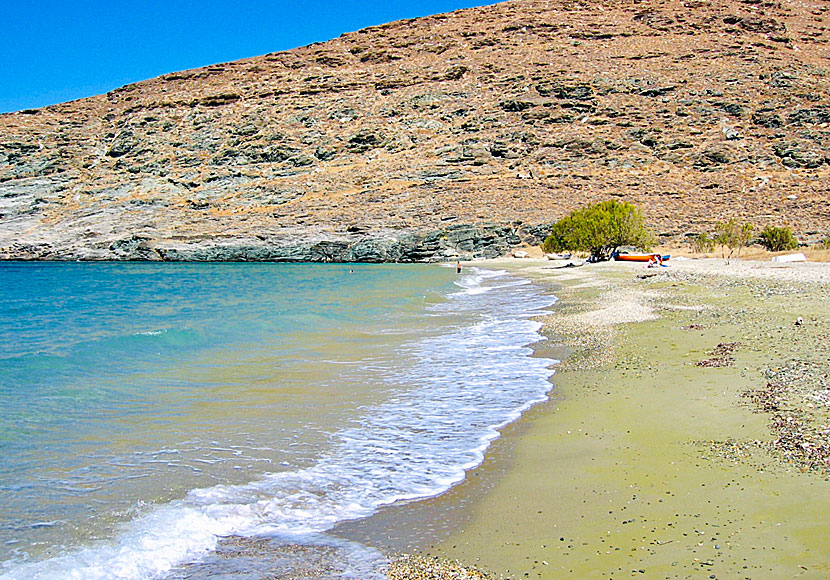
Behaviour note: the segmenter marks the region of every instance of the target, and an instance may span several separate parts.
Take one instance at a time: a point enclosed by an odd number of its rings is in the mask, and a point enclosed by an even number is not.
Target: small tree
[[[762,245],[770,251],[776,252],[794,249],[798,247],[798,241],[794,236],[792,230],[788,227],[783,227],[767,226],[760,234]]]
[[[703,232],[695,236],[692,242],[692,248],[697,253],[708,253],[713,251],[716,244],[715,239],[706,232]]]
[[[752,238],[753,226],[748,223],[742,225],[738,223],[736,219],[733,218],[725,222],[718,224],[715,229],[715,242],[722,247],[722,256],[728,265],[733,256],[738,257],[742,248],[748,245]]]
[[[610,200],[586,208],[575,211],[554,224],[551,233],[543,242],[543,250],[547,252],[574,251],[588,251],[594,260],[608,260],[619,247],[627,245],[649,248],[652,243],[653,237],[646,227],[641,213],[638,208],[626,202]]]

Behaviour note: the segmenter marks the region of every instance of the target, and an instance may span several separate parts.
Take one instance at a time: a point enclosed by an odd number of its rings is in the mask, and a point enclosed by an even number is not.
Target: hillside
[[[299,49],[166,75],[87,99],[0,116],[0,257],[19,259],[197,259],[430,260],[453,255],[492,255],[522,241],[536,241],[543,228],[574,208],[614,196],[640,205],[656,233],[675,240],[711,229],[717,221],[734,216],[759,225],[789,225],[806,241],[830,235],[830,5],[821,0],[595,0],[515,0],[501,4],[373,27]]]

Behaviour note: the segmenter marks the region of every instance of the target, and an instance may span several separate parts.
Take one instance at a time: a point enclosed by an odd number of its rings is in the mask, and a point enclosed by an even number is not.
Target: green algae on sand
[[[794,360],[809,360],[828,371],[825,322],[829,315],[828,285],[760,277],[735,277],[728,272],[699,272],[693,263],[653,277],[640,267],[600,264],[563,274],[547,268],[544,262],[510,260],[496,263],[553,286],[561,302],[545,323],[552,341],[569,345],[573,355],[556,369],[553,397],[521,419],[508,457],[509,467],[469,508],[458,531],[429,549],[430,553],[470,563],[515,578],[693,578],[814,579],[830,577],[830,530],[825,515],[830,512],[830,474],[820,466],[810,469],[775,450],[770,414],[759,412],[742,394],[766,385],[767,373]],[[712,368],[695,365],[720,343],[740,342],[731,354],[735,365]],[[641,304],[640,316],[614,316],[612,298]],[[819,422],[829,409],[815,407]],[[493,471],[495,458],[480,468]],[[793,324],[801,316],[805,324]]]

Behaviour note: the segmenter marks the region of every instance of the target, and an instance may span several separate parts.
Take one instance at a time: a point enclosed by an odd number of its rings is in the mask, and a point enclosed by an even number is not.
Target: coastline
[[[611,263],[557,270],[552,262],[506,259],[473,263],[477,266],[506,269],[549,287],[561,300],[544,321],[548,341],[537,348],[571,351],[555,369],[550,400],[533,408],[494,443],[484,463],[446,495],[419,503],[420,520],[451,517],[452,521],[435,544],[416,546],[423,556],[467,563],[497,575],[518,578],[826,578],[830,571],[830,532],[823,517],[830,509],[830,464],[826,462],[828,420],[830,416],[825,322],[830,314],[830,264],[776,264],[738,260],[727,266],[719,259],[675,261],[670,269],[648,270],[642,266]]]
[[[375,547],[388,555],[410,552],[392,561],[388,576],[393,580],[433,578],[613,578],[632,577],[827,578],[830,534],[823,516],[830,507],[830,389],[826,322],[830,313],[830,264],[737,261],[726,267],[720,259],[675,261],[670,268],[649,269],[637,264],[606,263],[577,268],[558,268],[559,263],[529,259],[501,259],[467,265],[508,271],[548,288],[559,300],[545,314],[533,307],[537,289],[521,297],[521,282],[504,295],[499,318],[527,315],[541,322],[546,339],[532,344],[537,357],[562,360],[551,368],[551,396],[499,430],[480,466],[469,471],[463,481],[429,500],[391,503],[369,518],[343,521],[331,535]],[[265,564],[295,557],[312,561],[315,577],[335,576],[337,542],[313,547],[231,536],[223,539],[216,555],[197,565],[185,565],[170,578],[198,578],[209,569],[244,572],[252,558]],[[499,351],[473,364],[465,375],[500,360]],[[363,577],[382,577],[382,568],[367,566]],[[515,375],[508,373],[497,384],[517,386]],[[501,337],[517,328],[512,321],[494,334]],[[535,331],[515,344],[525,344],[540,337]],[[458,406],[458,397],[448,398],[448,411]],[[544,373],[536,375],[542,388],[546,383]]]

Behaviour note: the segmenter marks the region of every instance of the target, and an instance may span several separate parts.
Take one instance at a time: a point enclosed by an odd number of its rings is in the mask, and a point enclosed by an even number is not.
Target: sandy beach
[[[548,286],[561,300],[544,322],[547,339],[537,349],[564,359],[556,368],[550,400],[533,408],[493,445],[484,464],[448,493],[414,510],[452,523],[456,530],[432,546],[425,540],[422,555],[458,560],[499,576],[562,579],[659,578],[823,579],[830,577],[830,396],[827,319],[830,309],[830,264],[708,260],[674,260],[669,268],[647,269],[642,264],[607,263],[567,269],[552,261],[505,259],[475,265],[508,269]]]

